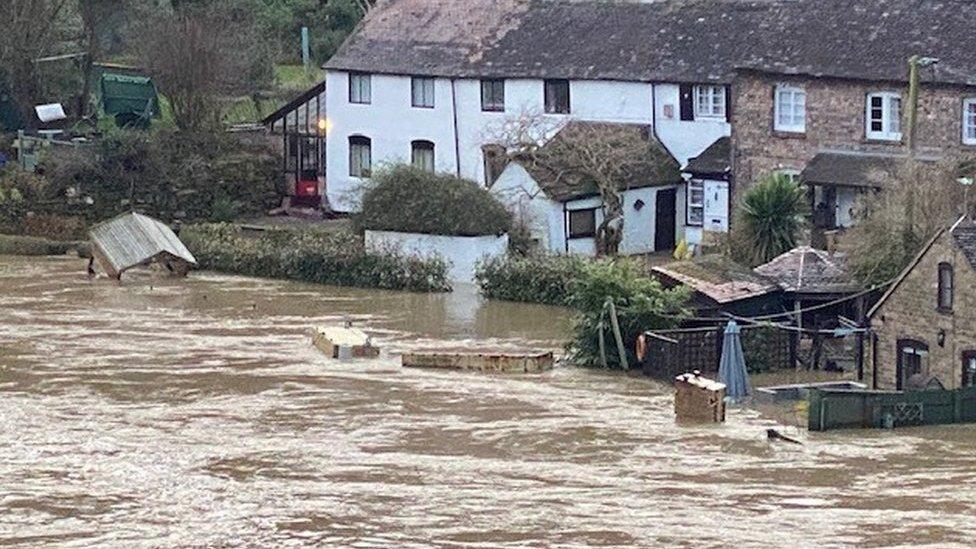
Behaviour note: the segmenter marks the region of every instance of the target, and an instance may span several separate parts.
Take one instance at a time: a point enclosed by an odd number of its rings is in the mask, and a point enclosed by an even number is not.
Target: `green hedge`
[[[64,255],[70,251],[75,250],[84,255],[88,253],[89,245],[85,242],[61,242],[37,237],[8,235],[0,234],[0,255],[42,256],[57,255]]]
[[[347,232],[328,232],[273,229],[249,236],[236,226],[225,224],[188,225],[179,235],[200,263],[202,268],[244,275],[297,280],[325,284],[429,292],[442,292],[451,290],[447,277],[447,263],[438,258],[416,258],[389,252],[380,253],[366,250],[360,237]]]
[[[511,254],[503,257],[487,259],[478,264],[475,275],[477,283],[483,296],[487,298],[513,301],[559,305],[566,305],[570,292],[572,282],[582,275],[586,261],[578,256],[564,255],[537,255],[521,256]]]
[[[454,236],[474,236],[499,235],[509,231],[512,223],[512,217],[509,211],[485,189],[476,183],[447,174],[433,174],[407,165],[399,165],[378,171],[364,189],[361,213],[355,218],[360,229]]]

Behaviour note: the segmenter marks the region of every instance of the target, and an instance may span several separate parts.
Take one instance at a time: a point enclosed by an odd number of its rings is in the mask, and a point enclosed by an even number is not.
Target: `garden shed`
[[[123,272],[135,267],[157,264],[166,269],[169,273],[179,276],[185,276],[190,268],[197,265],[196,259],[172,230],[165,224],[155,219],[136,213],[129,213],[93,227],[90,232],[93,257],[108,275],[118,279]]]
[[[158,95],[156,87],[151,78],[147,76],[134,75],[111,72],[102,72],[100,86],[100,106],[105,115],[114,117],[118,126],[123,127],[148,127],[152,118],[159,116],[160,110]]]

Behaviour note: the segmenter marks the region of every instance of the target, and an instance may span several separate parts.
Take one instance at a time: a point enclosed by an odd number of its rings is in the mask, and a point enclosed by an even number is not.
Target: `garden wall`
[[[505,256],[508,248],[508,235],[494,236],[459,237],[385,231],[375,231],[367,230],[364,235],[367,249],[378,251],[396,249],[406,255],[422,257],[439,256],[450,264],[447,278],[453,282],[474,283],[476,264],[485,257],[491,258]]]

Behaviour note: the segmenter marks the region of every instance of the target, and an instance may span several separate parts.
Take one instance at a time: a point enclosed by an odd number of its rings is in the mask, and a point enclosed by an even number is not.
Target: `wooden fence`
[[[698,370],[704,373],[717,373],[721,357],[725,325],[700,328],[665,330],[647,332],[648,352],[642,364],[643,372],[649,376],[665,379],[672,379],[678,375]],[[747,366],[751,372],[791,368],[795,366],[796,349],[791,332],[773,328],[744,326],[740,337]]]
[[[892,428],[913,426],[976,422],[976,387],[953,390],[933,390],[900,392],[817,390],[811,390],[809,396],[808,427],[810,431],[822,431],[838,429],[873,428]]]

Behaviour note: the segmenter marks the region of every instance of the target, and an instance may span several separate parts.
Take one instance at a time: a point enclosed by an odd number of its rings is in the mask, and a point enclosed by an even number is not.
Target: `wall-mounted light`
[[[332,128],[332,121],[325,117],[320,117],[317,122],[317,128],[320,134],[327,134]]]
[[[946,337],[947,335],[945,330],[944,329],[940,329],[938,333],[937,340],[939,347],[944,347],[945,345]]]
[[[634,204],[634,208],[636,211],[640,211],[644,208],[645,204],[645,203],[642,199],[638,199]]]

